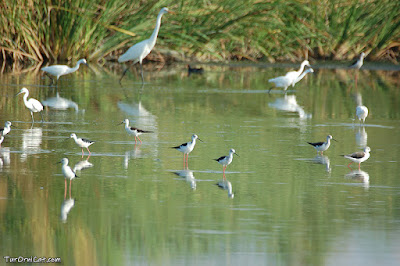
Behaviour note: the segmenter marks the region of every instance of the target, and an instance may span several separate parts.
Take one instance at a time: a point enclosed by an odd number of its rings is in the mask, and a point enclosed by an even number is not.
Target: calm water
[[[3,74],[0,81],[0,123],[10,120],[16,126],[6,137],[0,150],[0,256],[31,256],[60,257],[64,265],[377,265],[398,265],[400,258],[400,129],[399,71],[375,70],[360,70],[356,86],[353,72],[341,69],[320,68],[299,83],[285,96],[280,89],[268,93],[268,79],[285,73],[289,67],[225,66],[205,66],[205,74],[187,76],[183,64],[153,72],[145,72],[146,83],[141,90],[138,74],[129,73],[120,87],[118,81],[121,69],[95,67],[82,67],[77,73],[61,78],[58,90],[45,86],[50,82],[34,69],[23,73]],[[32,124],[30,114],[23,104],[22,96],[14,97],[24,85],[30,90],[31,96],[46,103],[45,122]],[[222,178],[222,166],[212,160],[228,153],[231,147],[239,154],[228,167],[226,177],[233,187],[234,198],[216,185]],[[72,167],[76,166],[79,179],[73,180],[71,194],[65,191],[59,160],[67,156]],[[195,132],[201,139],[189,157],[189,170],[184,170],[182,153],[170,148],[188,141]],[[357,151],[366,145],[372,147],[371,158],[361,165],[361,171],[340,155]],[[364,128],[354,121],[356,104],[353,97],[359,92],[370,112]],[[136,145],[120,123],[126,118],[130,119],[131,125],[156,132],[140,136],[144,144]],[[81,158],[81,150],[68,136],[72,133],[97,142],[90,147],[92,156]],[[324,141],[329,133],[337,140],[323,156],[317,156],[315,149],[305,142]]]

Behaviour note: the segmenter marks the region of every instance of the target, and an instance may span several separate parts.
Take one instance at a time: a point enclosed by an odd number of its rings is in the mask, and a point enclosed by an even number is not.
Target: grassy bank
[[[0,5],[0,27],[2,34],[0,38],[0,61],[67,61],[85,57],[91,61],[114,60],[131,45],[150,36],[155,24],[155,19],[160,8],[166,6],[178,13],[164,15],[156,47],[159,51],[174,50],[184,57],[201,61],[248,60],[276,61],[289,60],[297,60],[306,56],[317,59],[347,60],[363,51],[369,54],[368,60],[387,60],[398,61],[400,57],[400,2],[389,0],[354,1],[336,0],[291,0],[283,1],[235,0],[207,1],[190,0],[180,1],[161,0],[137,1],[113,0],[106,1],[100,0],[87,1],[83,0],[66,1],[44,0],[5,0]]]

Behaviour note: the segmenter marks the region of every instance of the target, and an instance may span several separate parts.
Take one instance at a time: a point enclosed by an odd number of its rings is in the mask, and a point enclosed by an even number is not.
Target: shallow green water
[[[7,135],[0,152],[0,252],[2,257],[33,256],[60,257],[64,265],[370,265],[396,265],[400,259],[400,181],[399,176],[400,122],[399,71],[360,70],[356,87],[352,71],[321,68],[297,84],[286,96],[279,89],[269,93],[268,79],[285,73],[290,68],[205,66],[205,74],[187,76],[184,66],[178,65],[155,72],[145,72],[146,83],[141,90],[139,75],[129,74],[120,86],[118,81],[121,70],[100,67],[82,68],[77,73],[61,78],[58,90],[45,86],[50,82],[34,71],[18,74],[3,74],[0,84],[0,123],[10,120],[16,127]],[[23,104],[22,96],[13,97],[25,85],[31,92],[31,96],[49,104],[65,99],[69,108],[62,110],[46,107],[45,122],[32,124],[30,114]],[[80,162],[88,168],[78,171],[79,179],[73,180],[71,195],[64,196],[64,181],[58,160],[68,156],[71,167]],[[227,168],[226,176],[233,188],[234,198],[228,197],[228,191],[219,188],[216,183],[222,180],[222,166],[212,160],[228,153],[231,147],[239,154]],[[351,170],[346,166],[349,162],[339,155],[359,150],[366,145],[372,147],[371,158],[361,165],[361,172],[354,163]],[[183,171],[182,153],[170,148],[188,141],[195,132],[201,139],[189,157],[189,170]],[[126,118],[130,119],[131,125],[156,132],[140,136],[144,144],[136,146],[119,123]],[[354,120],[356,104],[353,95],[358,92],[370,112],[364,128]],[[86,163],[87,151],[82,161],[81,151],[69,137],[71,133],[97,142],[90,147],[92,154]],[[336,140],[321,158],[307,141],[323,141],[330,133]]]

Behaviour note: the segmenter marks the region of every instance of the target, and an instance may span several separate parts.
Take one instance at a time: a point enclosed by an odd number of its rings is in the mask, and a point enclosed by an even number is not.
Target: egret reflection
[[[227,190],[228,194],[229,199],[230,198],[234,198],[234,194],[232,190],[232,186],[231,182],[225,179],[220,181],[216,184],[216,185],[220,188],[224,190]]]
[[[41,149],[40,148],[42,141],[42,128],[38,127],[39,128],[32,128],[24,130],[22,134],[22,148],[21,161],[25,161],[29,153],[30,154],[34,154],[39,153]]]
[[[365,188],[368,189],[369,187],[369,180],[370,178],[368,173],[362,170],[356,169],[358,170],[353,170],[344,176],[347,178],[349,178],[353,180],[359,181],[363,183]]]
[[[356,143],[358,147],[362,148],[367,146],[367,137],[368,139],[367,133],[365,129],[365,127],[358,127],[358,129],[355,136],[356,140]]]
[[[67,110],[68,108],[72,108],[76,111],[74,112],[78,112],[79,110],[77,103],[62,97],[60,97],[58,91],[56,94],[56,97],[52,97],[47,99],[43,101],[42,102],[43,105],[49,107],[53,109],[62,110]]]
[[[269,103],[269,106],[275,109],[287,112],[291,112],[298,113],[300,119],[307,119],[312,117],[312,115],[311,114],[307,114],[301,106],[297,103],[296,96],[294,95],[287,95],[285,94],[283,98],[277,98],[274,103]]]
[[[193,171],[188,169],[184,169],[184,170],[175,171],[174,173],[178,176],[185,179],[186,182],[190,185],[191,189],[195,190],[197,186],[196,184],[196,180],[193,174]]]

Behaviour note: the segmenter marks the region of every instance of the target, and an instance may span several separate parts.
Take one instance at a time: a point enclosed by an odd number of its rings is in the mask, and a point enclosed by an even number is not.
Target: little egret
[[[362,105],[362,98],[360,93],[359,92],[356,96],[357,105],[356,110],[356,115],[358,118],[360,122],[360,125],[365,123],[365,120],[368,115],[368,108],[366,106]]]
[[[186,167],[188,167],[188,157],[190,152],[192,152],[196,144],[196,140],[202,141],[195,133],[193,136],[192,134],[192,139],[190,142],[184,143],[178,146],[174,147],[171,147],[183,153],[184,155],[183,160],[184,166],[185,168],[185,162],[186,162]],[[185,161],[185,157],[186,157],[186,161]]]
[[[165,7],[160,10],[160,11],[157,17],[156,26],[150,38],[142,41],[132,46],[123,54],[118,58],[118,62],[121,63],[129,61],[133,61],[133,64],[140,62],[142,83],[144,83],[143,70],[142,62],[145,57],[149,54],[154,47],[156,43],[157,37],[160,27],[163,14],[168,13],[174,13],[170,11]],[[120,79],[120,84],[125,74],[129,68],[127,68],[123,73]]]
[[[268,82],[275,83],[275,87],[279,87],[284,88],[285,93],[287,89],[287,88],[294,83],[297,79],[301,74],[303,71],[305,66],[311,67],[311,66],[308,60],[304,60],[301,64],[300,69],[297,71],[292,71],[288,72],[285,76],[281,76],[274,78],[268,80]],[[268,91],[270,92],[272,88]]]
[[[323,151],[327,150],[330,146],[330,141],[331,139],[335,141],[338,141],[334,139],[333,138],[330,134],[329,136],[328,134],[326,142],[318,142],[314,143],[308,142],[307,143],[311,145],[316,149],[318,154],[319,154],[320,151],[322,156],[323,155]]]
[[[370,152],[371,150],[369,146],[365,147],[363,152],[356,152],[352,154],[346,155],[342,155],[346,158],[351,160],[352,162],[351,161],[348,165],[349,168],[351,166],[349,165],[353,162],[359,163],[359,171],[360,169],[360,164],[365,161],[370,157]]]
[[[305,77],[308,73],[312,73],[315,71],[311,68],[309,68],[305,70],[292,84],[292,87],[294,87],[296,83],[297,83],[304,78],[304,75]]]
[[[56,81],[56,85],[58,85],[58,81],[61,76],[69,74],[74,72],[78,70],[81,63],[87,65],[87,63],[85,59],[80,59],[75,66],[76,67],[71,68],[66,65],[54,65],[41,68],[41,70],[45,72],[49,76],[52,81],[50,85],[52,85],[54,81],[52,77],[49,75],[55,76],[57,80]]]
[[[223,177],[226,181],[225,172],[225,171],[228,165],[232,162],[233,158],[233,154],[239,156],[235,151],[234,149],[230,149],[229,154],[230,155],[220,157],[220,158],[214,160],[221,164],[223,167]]]
[[[43,105],[37,100],[33,98],[31,98],[28,100],[29,93],[28,89],[24,87],[20,91],[17,95],[24,93],[23,99],[24,101],[25,106],[29,109],[32,117],[32,125],[34,122],[33,112],[40,112],[42,118],[42,122],[44,121],[42,112],[43,108]]]

